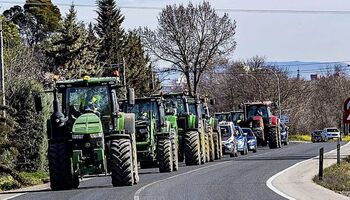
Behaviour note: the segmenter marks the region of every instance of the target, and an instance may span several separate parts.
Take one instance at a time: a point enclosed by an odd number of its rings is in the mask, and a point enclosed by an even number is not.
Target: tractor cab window
[[[262,105],[261,106],[259,105],[251,105],[253,106],[249,106],[247,110],[247,114],[248,118],[254,116],[260,116],[266,119],[267,117],[268,119],[269,113],[270,111],[268,110],[266,106]]]
[[[102,86],[100,87],[87,87],[71,88],[67,88],[67,94],[66,92],[67,97],[66,102],[68,108],[68,112],[72,114],[76,112],[84,113],[85,112],[89,111],[98,113],[102,115],[109,115],[110,113],[111,108],[109,91],[107,87],[108,86]]]
[[[186,110],[185,106],[184,101],[182,98],[178,98],[177,100],[176,98],[176,107],[177,113],[178,115],[182,115],[186,114]]]
[[[127,111],[128,112],[134,113],[135,115],[136,120],[149,120],[151,114],[154,115],[156,120],[159,120],[159,115],[157,103],[156,101],[152,101],[150,102],[136,102],[135,105],[128,106]]]
[[[188,105],[189,109],[189,113],[192,114],[196,115],[197,113],[197,108],[195,103],[189,103]]]
[[[243,113],[232,113],[232,120],[235,124],[237,121],[242,121],[244,117]]]

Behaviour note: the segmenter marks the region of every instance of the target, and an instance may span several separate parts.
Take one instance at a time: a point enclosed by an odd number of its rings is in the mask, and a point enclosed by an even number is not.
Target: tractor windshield
[[[137,120],[149,120],[151,114],[155,116],[156,120],[159,120],[159,115],[158,106],[156,101],[147,101],[137,102],[136,100],[135,105],[131,106],[128,106],[127,111],[128,112],[134,113]]]
[[[71,88],[67,88],[67,94],[66,92],[67,98],[66,102],[68,107],[68,112],[72,113],[79,111],[79,112],[83,112],[87,110],[98,112],[103,115],[108,115],[111,111],[111,107],[109,91],[107,86],[100,86],[96,87],[87,87]]]
[[[267,108],[267,106],[263,105],[252,105],[247,108],[247,116],[248,118],[254,116],[260,116],[266,119],[269,117],[269,113],[267,112],[269,112]]]
[[[215,114],[215,118],[218,119],[219,122],[224,121],[230,121],[230,115],[227,113],[223,113],[221,114]]]
[[[232,120],[235,124],[236,123],[241,120],[243,120],[244,117],[242,116],[244,116],[243,113],[238,112],[234,112],[230,115],[232,116]]]

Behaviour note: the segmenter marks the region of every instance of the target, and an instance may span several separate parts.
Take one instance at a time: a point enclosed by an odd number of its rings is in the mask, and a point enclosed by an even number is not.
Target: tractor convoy
[[[262,102],[244,103],[240,111],[234,111],[211,114],[209,109],[216,101],[203,97],[190,95],[184,92],[176,93],[159,94],[135,99],[133,89],[122,84],[118,77],[111,77],[95,78],[85,75],[82,79],[66,80],[60,81],[55,77],[52,89],[44,93],[51,93],[53,97],[52,106],[53,111],[47,122],[48,155],[51,190],[66,190],[78,188],[80,179],[86,176],[110,176],[112,186],[130,186],[139,182],[138,168],[158,168],[160,173],[176,171],[179,169],[179,162],[183,162],[187,165],[199,165],[221,159],[224,153],[229,153],[232,157],[236,156],[241,144],[245,147],[244,156],[248,151],[248,144],[254,144],[246,138],[247,134],[238,132],[241,128],[251,129],[249,138],[257,140],[257,144],[274,148],[281,148],[281,128],[279,119],[271,114],[271,102]],[[35,107],[38,112],[42,111],[43,107],[41,96],[35,96]]]

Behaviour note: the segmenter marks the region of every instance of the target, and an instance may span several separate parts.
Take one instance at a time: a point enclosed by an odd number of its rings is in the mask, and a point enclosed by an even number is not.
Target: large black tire
[[[134,166],[133,165],[132,152],[131,143],[129,139],[121,138],[120,139],[116,139],[111,141],[110,148],[110,152],[109,169],[111,170],[112,184],[114,187],[119,186],[130,186],[134,184],[134,175],[133,170]]]
[[[172,145],[173,161],[173,171],[178,171],[179,166],[178,161],[178,149],[175,139],[173,139],[172,141]]]
[[[214,159],[216,160],[220,159],[220,146],[218,146],[222,144],[219,144],[218,132],[217,134],[217,132],[213,132],[214,148]]]
[[[68,142],[58,142],[56,143],[51,143],[49,144],[48,153],[49,169],[50,179],[50,186],[52,190],[69,190],[73,188],[76,184],[73,183],[72,164],[71,151],[72,151],[71,146]]]
[[[276,127],[271,127],[268,129],[269,147],[271,149],[278,148],[279,144],[278,134],[277,129]]]
[[[184,143],[185,159],[185,163],[187,166],[190,165],[200,165],[201,160],[200,141],[199,137],[198,132],[188,132],[184,133]]]
[[[209,162],[210,158],[210,138],[207,132],[205,135],[205,158],[206,162]]]
[[[159,170],[161,173],[166,172],[172,172],[173,168],[173,155],[171,140],[167,139],[160,139],[157,144],[157,156],[158,160]]]

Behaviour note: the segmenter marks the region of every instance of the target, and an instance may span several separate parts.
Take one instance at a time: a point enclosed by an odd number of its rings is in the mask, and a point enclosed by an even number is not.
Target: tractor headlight
[[[139,129],[140,134],[145,134],[149,131],[148,130],[147,128],[141,128],[143,129]]]
[[[97,133],[99,134],[90,134],[90,137],[93,138],[98,138],[102,137],[102,133]]]

